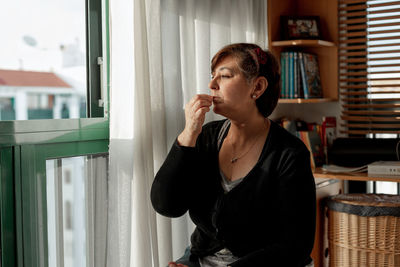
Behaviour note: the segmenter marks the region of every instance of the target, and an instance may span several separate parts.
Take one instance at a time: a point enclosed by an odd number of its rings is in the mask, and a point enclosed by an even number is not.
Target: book
[[[316,165],[312,150],[312,145],[310,141],[309,134],[309,132],[307,131],[298,131],[296,134],[299,139],[301,139],[306,146],[310,153],[310,162],[312,171],[314,172],[316,168]]]
[[[305,70],[303,58],[303,54],[301,51],[299,54],[299,62],[301,78],[302,89],[303,93],[302,97],[305,99],[308,99],[309,97],[308,86],[307,84]]]
[[[327,162],[329,161],[328,156],[328,151],[331,146],[332,146],[333,142],[336,137],[336,117],[324,117],[326,116],[322,117],[322,138],[324,150],[325,157],[325,161]]]
[[[290,51],[292,52],[289,52],[289,87],[288,98],[293,98],[294,86],[294,78],[293,80],[294,74],[294,52]]]
[[[298,54],[297,52],[293,52],[293,90],[290,97],[291,98],[293,99],[298,97],[297,90],[298,90],[297,85],[297,79],[298,75],[297,71],[298,59]]]
[[[282,81],[281,86],[281,98],[289,98],[289,83],[290,85],[289,76],[289,52],[281,52],[281,77]]]
[[[301,73],[300,64],[300,53],[297,53],[297,61],[296,65],[297,71],[297,77],[295,82],[296,82],[295,98],[304,98],[303,90],[302,85]]]
[[[323,143],[321,136],[321,125],[314,124],[308,132],[309,134],[309,139],[311,150],[314,160],[316,167],[321,166],[325,163],[325,159]]]
[[[289,96],[289,86],[290,82],[289,73],[289,52],[285,52],[285,83],[285,98],[288,98]]]
[[[287,52],[281,52],[280,60],[281,64],[281,93],[280,97],[282,98],[286,98],[285,95],[285,89],[286,85],[285,83],[286,73],[285,67],[286,69],[286,64],[285,53]]]
[[[321,85],[319,68],[317,56],[314,54],[307,53],[303,53],[303,58],[305,73],[305,82],[306,80],[309,96],[309,98],[321,98],[322,96],[322,89]]]

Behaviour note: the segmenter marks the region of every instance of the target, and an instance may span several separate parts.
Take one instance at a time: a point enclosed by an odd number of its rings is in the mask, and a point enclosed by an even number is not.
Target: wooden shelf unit
[[[316,1],[308,0],[268,0],[268,32],[269,46],[271,51],[279,61],[281,52],[286,50],[301,51],[309,53],[313,53],[317,55],[320,69],[320,75],[323,93],[323,99],[320,101],[299,101],[291,99],[281,99],[279,103],[315,103],[335,101],[338,99],[338,51],[337,47],[338,39],[338,5],[337,0],[320,0]],[[319,16],[320,20],[320,26],[321,40],[282,40],[280,20],[280,16],[294,16],[292,15],[307,16]]]
[[[276,47],[291,47],[295,46],[306,47],[333,47],[336,45],[332,42],[323,40],[307,40],[298,39],[294,40],[271,41],[271,46]]]

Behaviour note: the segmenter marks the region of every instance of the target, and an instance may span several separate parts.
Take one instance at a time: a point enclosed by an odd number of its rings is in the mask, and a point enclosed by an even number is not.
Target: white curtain
[[[169,219],[156,214],[152,208],[149,197],[150,187],[155,174],[162,163],[172,143],[184,126],[183,105],[196,93],[209,93],[208,84],[210,77],[210,61],[213,54],[224,45],[234,42],[254,42],[265,48],[266,42],[266,9],[264,0],[243,1],[239,0],[204,0],[200,1],[188,0],[110,0],[111,31],[110,156],[110,179],[109,190],[111,211],[109,215],[110,230],[108,233],[110,244],[108,251],[108,266],[165,267],[169,261],[179,258],[188,244],[193,227],[187,215],[177,219]],[[210,112],[206,120],[219,118]]]

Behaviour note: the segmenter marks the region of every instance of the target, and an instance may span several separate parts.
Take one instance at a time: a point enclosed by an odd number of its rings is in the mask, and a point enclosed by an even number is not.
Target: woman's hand
[[[205,118],[205,114],[209,111],[212,104],[212,96],[204,94],[198,94],[191,99],[185,106],[185,118],[186,122],[185,124],[185,128],[182,133],[178,137],[178,143],[183,146],[189,146],[194,147],[198,136],[201,132],[202,128]]]
[[[186,265],[182,264],[178,263],[178,264],[174,262],[170,262],[168,265],[168,267],[189,267]]]

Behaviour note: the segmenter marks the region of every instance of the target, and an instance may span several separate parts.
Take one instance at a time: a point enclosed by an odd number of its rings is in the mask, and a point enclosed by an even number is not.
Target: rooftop
[[[22,70],[4,70],[0,69],[0,86],[15,86],[38,87],[56,87],[71,88],[71,86],[55,74],[56,73],[50,72],[24,71]]]

